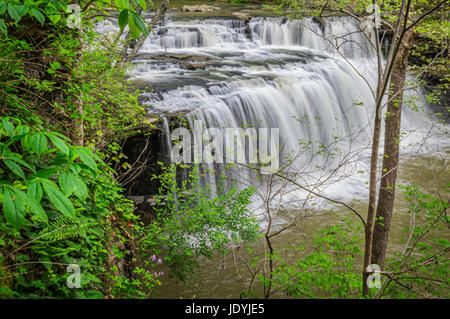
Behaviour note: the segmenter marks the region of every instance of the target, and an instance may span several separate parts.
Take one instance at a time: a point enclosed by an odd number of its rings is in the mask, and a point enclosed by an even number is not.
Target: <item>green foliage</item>
[[[213,250],[222,249],[231,241],[250,240],[255,238],[258,228],[258,223],[247,208],[253,189],[239,191],[234,187],[225,192],[220,191],[213,197],[210,189],[200,184],[198,167],[193,167],[187,180],[183,181],[180,186],[176,181],[175,176],[176,166],[172,165],[160,176],[155,176],[161,183],[159,194],[156,198],[155,219],[151,224],[137,231],[144,231],[147,235],[141,244],[142,249],[159,254],[164,254],[164,261],[179,279],[184,280],[190,275],[197,266],[195,257],[200,256],[211,257]]]
[[[307,254],[304,258],[297,259],[293,265],[288,263],[283,256],[276,254],[273,256],[274,260],[280,263],[274,272],[272,281],[275,287],[279,287],[288,295],[299,297],[314,298],[346,298],[351,297],[355,298],[359,296],[359,290],[361,286],[361,277],[358,271],[355,267],[362,255],[360,244],[362,240],[361,235],[361,226],[355,226],[353,222],[349,220],[344,220],[336,225],[331,225],[324,229],[313,235],[312,248],[312,252]],[[261,277],[262,281],[267,285],[269,279]],[[306,250],[305,246],[296,249],[300,252]]]
[[[448,298],[448,292],[450,288],[449,275],[449,262],[448,257],[450,250],[450,241],[441,234],[448,234],[450,221],[447,215],[449,203],[442,200],[442,198],[422,193],[417,186],[398,186],[403,190],[404,198],[409,204],[410,224],[405,231],[404,248],[401,252],[394,253],[392,257],[387,259],[385,268],[388,275],[382,286],[382,294],[390,298],[415,298],[419,297],[434,298]],[[443,193],[449,193],[444,188]]]
[[[81,97],[84,112],[80,113],[73,105],[73,101],[67,101],[68,105],[64,106],[65,112],[69,112],[71,117],[82,119],[84,125],[85,143],[103,149],[109,144],[123,140],[127,136],[134,133],[142,126],[152,126],[143,123],[145,116],[145,109],[137,102],[138,91],[131,88],[126,81],[127,71],[126,66],[117,67],[114,62],[120,60],[120,52],[111,48],[104,38],[91,30],[84,34],[84,41],[92,47],[89,51],[84,51],[82,57],[77,63],[77,69],[73,71],[73,77],[79,79],[81,83],[77,87],[69,86],[72,82],[69,78],[66,83],[66,92],[73,96]]]
[[[43,26],[47,19],[55,26],[64,22],[66,23],[72,19],[76,12],[71,15],[66,13],[74,12],[73,10],[69,10],[68,6],[73,3],[69,1],[52,0],[47,2],[43,1],[27,0],[23,1],[19,0],[10,0],[6,1],[0,1],[0,30],[8,37],[7,24],[12,24],[20,22],[27,15],[37,20]],[[148,35],[150,26],[144,20],[136,11],[138,8],[147,9],[147,3],[143,0],[137,1],[119,0],[115,0],[117,8],[127,11],[127,20],[119,19],[120,25],[124,27],[128,24],[133,39],[138,38],[141,33]],[[83,8],[84,4],[80,2],[80,11],[83,9],[94,9],[102,11],[104,5],[111,1],[89,1],[89,7]],[[80,17],[85,12],[80,12]],[[130,15],[131,19],[128,19],[128,14]]]
[[[132,205],[119,194],[121,189],[115,186],[108,167],[89,149],[73,145],[61,134],[45,130],[40,126],[33,127],[25,124],[19,119],[10,117],[2,117],[0,127],[0,202],[3,208],[3,213],[0,217],[1,238],[0,255],[0,274],[4,274],[4,269],[13,274],[12,282],[2,289],[6,296],[17,297],[49,296],[56,297],[74,296],[65,284],[65,270],[60,267],[72,263],[75,259],[90,272],[85,274],[90,280],[86,282],[85,291],[94,289],[100,292],[99,279],[106,271],[105,265],[109,252],[105,249],[107,238],[105,231],[105,219],[112,211],[131,212]]]
[[[369,297],[376,298],[448,298],[448,293],[450,286],[448,279],[449,273],[448,256],[450,251],[450,242],[446,237],[449,230],[449,219],[446,213],[449,203],[430,194],[422,193],[417,186],[396,186],[403,190],[404,200],[409,203],[410,224],[405,228],[404,247],[401,251],[390,252],[392,257],[387,258],[381,275],[381,287],[373,288]],[[360,298],[361,277],[359,268],[361,264],[363,241],[362,237],[364,230],[359,224],[355,226],[354,222],[344,219],[341,223],[329,226],[315,234],[311,243],[306,242],[300,246],[292,246],[301,257],[292,262],[287,260],[285,255],[280,251],[276,251],[270,256],[276,264],[272,277],[260,275],[259,279],[267,288],[271,282],[273,287],[280,289],[290,296],[305,298]],[[256,262],[249,266],[255,266],[259,258],[253,257]],[[257,291],[252,291],[251,295],[257,295]],[[444,188],[443,193],[449,193]]]

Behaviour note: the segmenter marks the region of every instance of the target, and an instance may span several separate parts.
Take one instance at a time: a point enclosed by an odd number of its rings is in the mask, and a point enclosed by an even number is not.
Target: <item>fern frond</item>
[[[72,219],[65,216],[60,216],[49,221],[49,226],[44,233],[41,234],[38,242],[42,243],[46,243],[53,242],[75,237],[81,237],[85,236],[91,226],[92,227],[98,223],[91,221],[82,221],[79,219]]]

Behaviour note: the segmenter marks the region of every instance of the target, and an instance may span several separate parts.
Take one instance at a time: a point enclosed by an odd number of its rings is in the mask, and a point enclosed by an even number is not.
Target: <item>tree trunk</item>
[[[393,65],[395,64],[395,60],[398,55],[399,45],[398,41],[402,41],[404,35],[400,27],[405,28],[411,2],[410,1],[402,0],[399,12],[400,12],[399,18],[397,22],[393,36],[393,42],[389,51],[386,68],[382,74],[382,78],[380,78],[380,61],[379,38],[376,38],[377,44],[379,71],[375,104],[375,119],[371,155],[369,183],[369,195],[368,212],[365,227],[365,243],[363,267],[362,277],[363,281],[363,285],[362,290],[363,296],[368,296],[369,292],[369,288],[367,283],[370,273],[369,267],[372,259],[373,239],[374,228],[376,213],[375,209],[376,201],[376,193],[378,166],[378,151],[381,127],[381,121],[382,99],[385,93],[387,87],[388,81],[392,74]]]
[[[395,195],[395,188],[399,159],[400,124],[401,124],[402,103],[406,77],[409,51],[413,41],[413,33],[412,29],[406,32],[395,59],[392,71],[389,97],[385,121],[384,152],[380,185],[375,225],[373,234],[372,253],[371,263],[383,267],[385,256],[391,219],[393,210]]]
[[[369,197],[368,214],[365,226],[365,243],[363,267],[363,295],[366,296],[369,291],[366,283],[369,275],[366,268],[370,265],[371,256],[375,214],[376,192],[376,180],[378,161],[378,153],[381,125],[381,107],[378,107],[378,102],[376,106],[374,129],[372,145],[370,170]]]
[[[73,141],[75,145],[84,146],[84,119],[83,121],[84,113],[84,108],[82,98],[83,97],[74,95],[73,105],[75,106],[75,112],[76,116],[74,117],[72,125],[73,129]],[[72,73],[69,80],[70,82],[74,82],[81,86],[80,82],[76,73],[78,69],[77,65],[80,61],[82,53],[82,39],[81,34],[82,30],[80,25],[78,29],[74,29],[73,34],[73,38],[79,43],[78,47],[77,54],[74,58],[74,63],[72,66]],[[73,4],[79,5],[79,0],[74,0]],[[77,93],[81,95],[81,89],[79,89]]]

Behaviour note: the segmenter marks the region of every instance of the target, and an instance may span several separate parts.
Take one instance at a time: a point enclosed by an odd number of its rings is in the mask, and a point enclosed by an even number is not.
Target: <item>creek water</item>
[[[165,24],[154,29],[156,34],[146,40],[134,62],[135,66],[130,74],[138,87],[148,87],[152,90],[140,94],[140,102],[148,107],[148,113],[163,117],[164,131],[170,130],[167,116],[182,114],[192,126],[197,119],[207,128],[277,128],[282,146],[281,161],[289,162],[289,167],[298,182],[327,196],[350,203],[364,212],[368,189],[368,173],[373,115],[374,93],[377,79],[375,51],[372,44],[374,33],[362,32],[356,21],[346,17],[320,19],[306,18],[292,21],[282,17],[253,16],[248,22],[229,15],[218,18],[170,14]],[[414,101],[415,109],[406,105],[403,109],[401,150],[403,166],[400,171],[400,183],[415,183],[434,190],[444,186],[449,179],[447,163],[449,144],[445,128],[433,122],[422,89],[418,87],[407,91],[405,100]],[[191,297],[206,298],[237,298],[247,287],[250,279],[248,271],[237,255],[235,246],[229,254],[217,255],[211,260],[200,258],[199,276],[193,283],[181,284],[167,278],[164,286],[155,296],[164,298]],[[282,184],[276,187],[285,196],[274,196],[268,205],[274,210],[281,205],[272,227],[277,230],[301,216],[298,226],[277,237],[274,244],[279,248],[307,240],[313,232],[336,220],[326,213],[330,207],[346,215],[344,210],[318,198],[311,198],[305,190]],[[214,187],[219,171],[242,187],[249,186],[263,187],[269,177],[265,176],[258,183],[252,170],[240,168],[227,170],[222,166],[210,163],[202,178],[203,183]],[[405,205],[397,203],[389,249],[400,249],[402,232],[408,221]],[[264,198],[255,198],[251,208],[261,221],[261,229],[267,227],[267,213],[261,204]],[[103,33],[118,30],[114,22],[106,21],[98,27]],[[173,147],[167,135],[161,142],[167,152]],[[255,243],[252,248],[261,255],[266,248],[260,243]],[[427,178],[434,180],[427,186]],[[424,176],[418,179],[419,170]],[[410,77],[412,88],[414,78]]]

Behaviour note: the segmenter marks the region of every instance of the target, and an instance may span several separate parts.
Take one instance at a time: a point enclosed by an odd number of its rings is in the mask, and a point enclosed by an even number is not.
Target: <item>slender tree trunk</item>
[[[84,146],[84,122],[83,118],[84,114],[84,109],[83,102],[80,96],[74,96],[73,105],[74,103],[76,117],[74,117],[72,125],[73,129],[73,141],[75,145]],[[81,28],[73,30],[73,36],[74,40],[78,41],[78,50],[77,54],[74,59],[74,65],[72,66],[73,72],[76,72],[78,63],[81,56],[82,46]],[[78,85],[82,85],[78,81],[77,77],[72,74],[70,78],[70,82],[78,82]],[[74,0],[72,4],[79,4],[79,0]],[[81,94],[81,90],[78,90],[78,93]]]
[[[367,283],[370,273],[368,268],[372,259],[372,251],[374,227],[376,214],[375,208],[376,202],[376,193],[378,166],[378,153],[381,131],[382,100],[389,80],[392,73],[392,68],[399,48],[398,45],[399,41],[402,41],[403,33],[401,30],[405,29],[408,17],[410,5],[412,0],[402,0],[399,12],[400,12],[393,36],[393,42],[389,51],[386,68],[383,73],[382,79],[380,79],[380,69],[378,70],[379,76],[377,86],[377,91],[375,105],[375,111],[374,130],[372,143],[370,169],[369,174],[369,193],[368,212],[365,227],[365,244],[363,266],[362,276],[363,282],[363,296],[368,296],[369,290]],[[378,55],[380,54],[379,47],[379,43],[377,42],[377,47]],[[378,63],[380,66],[380,56],[378,56]],[[377,37],[376,41],[380,40]]]
[[[409,51],[413,41],[413,32],[412,29],[406,32],[395,59],[392,71],[389,97],[385,121],[384,151],[382,171],[377,207],[376,220],[373,233],[372,254],[371,263],[383,267],[387,244],[390,225],[393,210],[395,195],[395,188],[399,159],[399,152],[400,130],[402,105],[407,69]]]
[[[374,129],[372,145],[370,170],[369,185],[369,197],[368,214],[365,226],[365,243],[363,267],[363,295],[366,296],[369,291],[366,283],[369,275],[366,268],[370,265],[372,246],[372,242],[374,227],[376,197],[376,180],[378,161],[378,152],[381,128],[381,107],[378,107],[378,102],[376,106]]]

